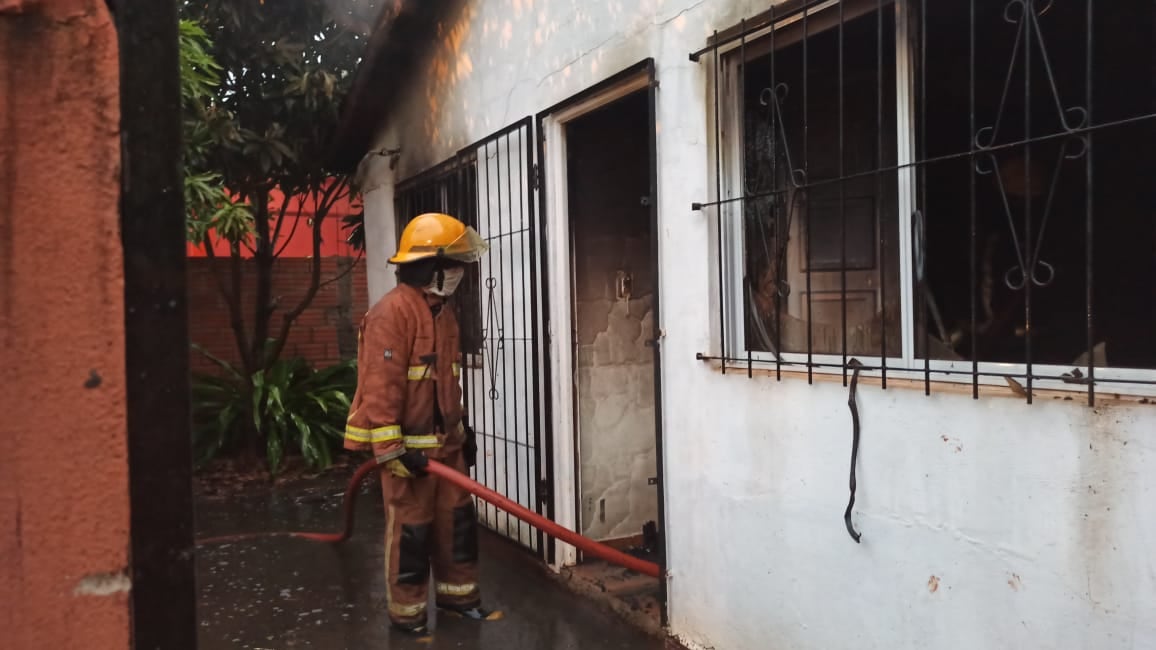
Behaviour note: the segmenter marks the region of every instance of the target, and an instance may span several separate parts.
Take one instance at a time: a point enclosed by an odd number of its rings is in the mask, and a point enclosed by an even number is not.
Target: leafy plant
[[[346,241],[353,249],[365,253],[364,209],[360,213],[344,216],[342,229],[348,232]]]
[[[326,166],[342,108],[367,41],[386,3],[374,0],[267,2],[260,0],[181,0],[180,41],[187,237],[211,258],[224,257],[217,244],[226,244],[231,264],[209,266],[229,314],[229,322],[238,354],[236,367],[221,363],[221,377],[199,377],[194,395],[198,437],[196,442],[203,458],[235,447],[268,457],[270,469],[277,469],[287,449],[298,447],[311,465],[328,465],[336,425],[343,426],[345,413],[336,396],[353,390],[349,372],[333,369],[314,372],[301,360],[280,360],[292,327],[324,286],[341,278],[322,278],[322,228],[332,209],[351,196],[349,177]],[[298,295],[282,296],[273,292],[274,265],[301,224],[311,244],[309,283]]]
[[[214,100],[214,94],[220,86],[222,69],[210,53],[212,43],[204,29],[192,20],[182,19],[179,24],[179,42],[185,165],[184,191],[188,240],[196,244],[204,244],[212,231],[229,242],[243,242],[254,232],[252,211],[248,204],[233,197],[224,187],[222,174],[208,169],[210,151],[226,142],[239,142],[239,135],[232,126],[232,115]]]
[[[199,374],[194,377],[193,398],[194,446],[200,464],[210,460],[218,454],[243,446],[254,432],[264,443],[264,452],[269,471],[274,474],[278,472],[287,453],[299,453],[309,466],[323,470],[332,463],[334,449],[342,439],[346,418],[356,382],[356,366],[353,360],[316,371],[302,358],[280,359],[266,369],[248,377],[228,363],[204,353],[225,371],[220,375]]]
[[[292,326],[328,281],[320,276],[323,225],[333,208],[350,197],[350,178],[327,166],[341,111],[370,34],[385,3],[374,0],[263,2],[256,0],[205,0],[181,3],[182,86],[185,94],[186,194],[190,241],[203,247],[208,257],[216,256],[214,243],[227,243],[232,264],[226,267],[210,266],[229,313],[241,368],[248,377],[273,365],[282,352]],[[276,296],[272,284],[274,264],[301,223],[307,222],[312,251],[309,283],[300,296]],[[252,290],[242,293],[244,267],[252,272]],[[309,219],[301,218],[309,204]]]

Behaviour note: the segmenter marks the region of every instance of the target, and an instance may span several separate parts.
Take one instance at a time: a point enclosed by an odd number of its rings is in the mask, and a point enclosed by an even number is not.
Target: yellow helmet
[[[465,263],[475,263],[488,249],[488,245],[473,228],[466,225],[454,217],[439,213],[426,213],[416,217],[408,223],[402,234],[398,251],[389,261],[394,264],[404,264],[434,257],[443,257]]]

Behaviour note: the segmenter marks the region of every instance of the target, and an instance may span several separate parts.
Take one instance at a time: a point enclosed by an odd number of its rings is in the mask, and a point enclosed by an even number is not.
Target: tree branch
[[[273,347],[269,354],[269,360],[275,360],[279,358],[283,350],[293,323],[310,305],[319,291],[322,259],[320,255],[321,249],[321,219],[315,219],[312,228],[313,242],[313,253],[311,257],[311,269],[310,284],[303,299],[291,310],[283,315],[279,334],[273,343]]]
[[[213,277],[222,296],[227,296],[228,290],[227,286],[220,272],[215,263],[218,259],[214,250],[211,232],[206,232],[205,237],[201,245],[206,254],[206,258],[211,262],[209,265],[210,273]]]
[[[245,334],[243,312],[241,305],[241,280],[240,269],[237,263],[239,259],[239,252],[235,244],[231,244],[231,250],[235,251],[238,255],[232,255],[233,261],[232,270],[232,288],[228,285],[217,266],[219,259],[213,246],[212,233],[206,233],[202,246],[210,263],[210,272],[216,283],[218,291],[225,301],[230,320],[230,326],[234,336],[235,342],[240,352],[242,365],[248,373],[250,367],[250,363],[246,354],[248,347]]]
[[[279,240],[285,217],[290,201],[290,196],[284,191],[282,191],[282,202],[279,208],[279,213],[277,217],[277,222],[274,228],[270,242],[270,247],[273,248]],[[301,211],[299,207],[298,214],[298,218]],[[276,253],[274,257],[278,256]]]
[[[321,264],[322,225],[329,211],[336,202],[348,189],[348,177],[344,175],[339,182],[332,184],[321,193],[321,198],[317,199],[317,190],[313,192],[315,199],[315,210],[312,228],[312,247],[310,284],[305,294],[299,303],[282,317],[282,323],[279,334],[269,355],[271,361],[279,358],[287,341],[288,335],[294,322],[312,303],[321,287]]]
[[[242,364],[248,377],[255,371],[255,366],[245,332],[242,305],[242,291],[243,269],[239,243],[231,242],[230,247],[232,291],[225,296],[229,310],[231,326],[233,330],[236,343],[240,352]]]
[[[265,345],[268,338],[270,318],[273,310],[271,306],[272,280],[272,248],[270,240],[268,203],[269,195],[269,188],[263,187],[256,191],[259,195],[258,200],[253,201],[255,208],[255,224],[257,233],[256,250],[254,257],[256,277],[256,295],[254,309],[255,314],[254,329],[249,342],[255,369],[265,369],[269,361],[265,357]]]
[[[320,283],[319,290],[339,281],[350,274],[362,260],[363,255],[360,250],[357,255],[346,269],[340,273]]]
[[[283,253],[291,242],[299,225],[304,205],[304,197],[299,197],[297,213],[291,230],[280,250],[275,253],[274,257],[279,258]]]
[[[332,183],[321,192],[321,197],[317,199],[317,190],[313,190],[314,200],[314,222],[323,220],[328,214],[337,201],[346,196],[348,187],[349,180],[348,176],[343,176],[338,182]]]

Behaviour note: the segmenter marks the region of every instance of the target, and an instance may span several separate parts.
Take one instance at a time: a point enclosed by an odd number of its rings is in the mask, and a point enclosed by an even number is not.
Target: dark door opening
[[[571,243],[575,422],[578,440],[578,469],[579,523],[582,534],[627,548],[655,551],[658,514],[654,352],[648,341],[653,338],[657,288],[650,204],[649,106],[647,92],[637,92],[566,124],[568,201]]]

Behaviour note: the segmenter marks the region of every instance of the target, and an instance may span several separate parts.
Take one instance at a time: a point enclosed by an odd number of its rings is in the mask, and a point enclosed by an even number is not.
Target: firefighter
[[[359,330],[358,382],[345,433],[345,449],[372,452],[380,466],[387,521],[385,548],[388,613],[394,627],[409,634],[427,634],[427,591],[432,567],[438,609],[451,615],[482,621],[499,619],[501,614],[483,609],[477,579],[478,542],[476,509],[470,493],[426,474],[427,459],[435,459],[463,473],[475,462],[476,448],[472,431],[463,421],[458,322],[446,302],[461,282],[467,265],[475,263],[489,248],[476,231],[447,214],[422,214],[404,228],[397,253],[389,260],[398,267],[399,284],[368,311]]]

